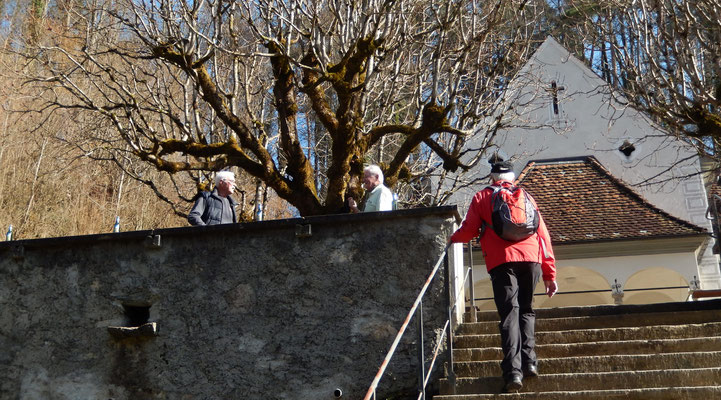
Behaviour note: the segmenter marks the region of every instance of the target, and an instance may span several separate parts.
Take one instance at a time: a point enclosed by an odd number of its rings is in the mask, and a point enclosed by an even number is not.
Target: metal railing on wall
[[[626,292],[656,291],[664,290],[681,289],[689,289],[689,297],[695,291],[689,286],[665,286],[663,287],[650,287],[646,288],[624,289],[620,292],[622,294]],[[571,291],[557,292],[554,296],[564,295],[581,294],[600,293],[611,292],[612,295],[619,293],[617,289],[596,289],[592,290],[587,290]],[[484,297],[478,298],[472,297],[474,301],[483,301],[494,300],[494,297]],[[546,296],[546,293],[534,293],[534,296]]]
[[[451,389],[455,393],[455,374],[453,368],[453,341],[454,315],[461,299],[461,306],[465,305],[464,296],[460,295],[460,291],[464,289],[467,283],[470,287],[470,295],[473,299],[473,276],[472,268],[466,268],[462,283],[458,286],[459,290],[452,294],[451,276],[448,251],[451,246],[449,243],[444,249],[420,291],[397,334],[363,400],[376,400],[376,391],[383,376],[394,354],[412,319],[417,313],[418,327],[418,400],[426,400],[426,389],[438,356],[444,342],[446,343],[447,365],[447,376]],[[423,298],[428,288],[437,276],[441,265],[443,265],[445,284],[445,293],[443,297],[446,302],[446,306],[448,318],[444,322],[440,337],[433,351],[433,354],[427,364],[425,358],[423,316]],[[469,252],[469,266],[473,265],[471,252]],[[475,322],[475,313],[471,313],[472,318]]]

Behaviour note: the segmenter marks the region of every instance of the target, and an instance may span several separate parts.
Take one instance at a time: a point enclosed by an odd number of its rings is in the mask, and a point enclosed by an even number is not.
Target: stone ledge
[[[331,225],[368,223],[376,221],[385,221],[395,219],[417,218],[423,216],[439,215],[454,218],[459,224],[462,220],[455,205],[417,208],[388,211],[350,214],[333,214],[274,220],[204,226],[188,226],[137,231],[130,231],[74,236],[27,239],[0,242],[0,252],[15,246],[23,246],[22,250],[53,247],[63,247],[93,244],[103,241],[139,241],[154,249],[160,247],[160,237],[169,237],[196,236],[201,233],[253,232],[284,229],[295,231],[297,225]]]
[[[114,338],[119,339],[130,338],[149,337],[153,337],[158,335],[158,330],[156,322],[151,322],[135,327],[117,327],[111,326],[107,327],[108,331]]]
[[[714,290],[696,290],[692,292],[692,297],[695,301],[695,299],[704,298],[721,298],[721,289],[716,289]]]

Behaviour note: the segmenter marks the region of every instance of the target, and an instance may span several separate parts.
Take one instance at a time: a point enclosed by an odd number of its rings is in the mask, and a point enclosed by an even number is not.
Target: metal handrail
[[[472,242],[468,242],[468,259],[470,283],[469,291],[470,305],[470,322],[477,322],[477,316],[475,306],[475,293],[474,288],[473,265],[473,259]]]
[[[423,387],[426,387],[430,377],[430,373],[433,368],[442,344],[446,334],[446,330],[450,324],[450,320],[446,320],[446,321],[442,330],[441,336],[434,350],[434,355],[431,361],[428,369],[428,373],[424,374],[425,378],[423,382]],[[423,393],[419,393],[418,400],[422,397]]]
[[[450,336],[450,329],[451,320],[450,316],[452,316],[459,303],[458,300],[463,289],[468,281],[469,276],[472,276],[472,268],[468,268],[465,274],[461,285],[459,285],[460,289],[456,292],[454,298],[456,300],[450,310],[449,315],[449,319],[446,320],[439,339],[435,347],[433,355],[426,373],[424,372],[423,388],[426,387],[442,344],[446,336],[447,328]],[[424,397],[424,392],[420,391],[418,399],[419,400]],[[451,375],[453,374],[452,359],[450,360]],[[452,352],[452,348],[449,348],[449,352]]]
[[[454,386],[455,378],[453,370],[452,347],[453,312],[457,307],[460,291],[464,287],[469,276],[472,276],[472,262],[469,268],[471,272],[466,272],[463,282],[454,297],[455,301],[451,305],[450,277],[448,259],[448,250],[452,244],[447,244],[425,282],[407,315],[366,394],[364,400],[376,399],[376,390],[395,351],[410,322],[418,309],[419,313],[419,371],[419,400],[425,400],[425,389],[434,366],[444,338],[448,340],[449,374]],[[440,339],[436,345],[427,374],[425,370],[425,361],[423,351],[422,299],[435,276],[443,261],[446,277],[446,292],[448,299],[448,318],[445,322]]]

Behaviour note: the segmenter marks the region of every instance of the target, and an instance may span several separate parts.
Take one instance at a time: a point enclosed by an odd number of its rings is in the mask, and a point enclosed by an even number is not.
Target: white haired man
[[[485,227],[481,230],[480,242],[487,269],[491,279],[495,302],[500,319],[500,329],[503,355],[501,366],[505,383],[504,392],[517,392],[522,386],[522,378],[527,377],[534,377],[538,375],[537,360],[535,349],[535,313],[532,307],[533,292],[538,281],[542,275],[545,286],[545,293],[551,298],[557,290],[555,261],[547,228],[539,211],[537,230],[530,236],[518,241],[505,240],[498,235],[493,227],[492,212],[493,207],[492,202],[493,188],[485,188],[475,194],[461,226],[451,237],[449,241],[455,243],[465,243],[479,235],[479,229]],[[493,187],[512,188],[515,175],[509,162],[503,162],[492,165],[491,178]],[[530,198],[535,210],[537,207],[534,200]]]
[[[363,183],[363,187],[368,193],[363,212],[384,211],[391,211],[393,208],[393,195],[390,189],[384,185],[384,177],[383,173],[378,165],[371,165],[364,168]],[[352,197],[348,197],[348,204],[352,213],[358,213],[360,211],[356,202]]]
[[[237,222],[235,207],[237,203],[230,195],[235,191],[235,177],[233,173],[229,171],[219,171],[215,177],[215,187],[212,192],[203,191],[197,195],[195,203],[188,216],[188,220],[191,225],[197,226],[233,223]]]

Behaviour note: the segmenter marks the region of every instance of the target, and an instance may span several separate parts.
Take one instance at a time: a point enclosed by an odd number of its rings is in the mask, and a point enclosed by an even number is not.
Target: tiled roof
[[[621,181],[614,177],[592,156],[561,160],[531,161],[524,169],[518,178],[519,185],[525,188],[535,199],[547,225],[554,243],[571,243],[696,235],[705,234],[705,229],[675,217],[657,208],[637,194]]]

